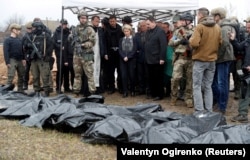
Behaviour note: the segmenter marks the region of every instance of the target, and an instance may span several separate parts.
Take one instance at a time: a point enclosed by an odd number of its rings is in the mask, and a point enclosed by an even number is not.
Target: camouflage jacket
[[[92,27],[88,25],[83,25],[79,24],[81,25],[77,25],[73,34],[76,40],[74,40],[74,55],[81,55],[87,53],[93,53],[93,46],[95,45],[96,39],[96,34]],[[76,48],[80,48],[80,50],[78,49]]]
[[[184,39],[188,40],[193,33],[193,30],[191,29],[186,28],[188,27],[179,27],[181,28],[177,28],[174,32],[172,37],[169,42],[169,45],[173,47],[174,47],[175,53],[176,54],[184,54],[190,49],[189,44],[185,45],[180,44],[181,40]]]

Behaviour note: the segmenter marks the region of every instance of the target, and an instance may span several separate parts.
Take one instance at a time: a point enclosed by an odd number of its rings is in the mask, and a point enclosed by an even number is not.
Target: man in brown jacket
[[[217,54],[219,46],[222,41],[221,34],[221,30],[219,26],[214,21],[213,17],[209,17],[209,10],[206,8],[199,8],[197,14],[198,24],[195,29],[194,32],[189,41],[191,46],[193,50],[192,56],[193,64],[193,71],[192,75],[193,81],[193,94],[195,111],[204,111],[202,110],[212,111],[212,107],[213,99],[212,90],[211,86],[212,84],[215,71],[215,62],[217,59]]]

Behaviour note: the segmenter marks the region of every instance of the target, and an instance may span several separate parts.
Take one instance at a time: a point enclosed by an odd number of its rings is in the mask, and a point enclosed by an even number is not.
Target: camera
[[[250,73],[245,71],[243,70],[245,69],[239,69],[241,70],[237,70],[237,73],[242,82],[246,84],[246,85],[250,84]]]

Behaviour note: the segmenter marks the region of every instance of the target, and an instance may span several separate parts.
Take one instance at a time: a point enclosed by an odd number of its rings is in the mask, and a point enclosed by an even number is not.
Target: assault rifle
[[[41,53],[41,51],[40,53],[33,41],[31,41],[30,37],[27,35],[26,37],[29,42],[30,43],[33,50],[30,55],[30,59],[33,59],[35,54],[36,54],[39,59],[42,59],[43,57]]]
[[[186,42],[187,40],[186,48],[187,46],[186,51],[184,54],[184,56],[189,57],[190,57],[192,53],[192,49],[190,48],[188,40],[189,40],[192,35],[191,34],[187,35],[183,33],[185,32],[181,29],[180,28],[179,32],[182,36],[183,40],[184,38]]]
[[[72,31],[72,39],[71,46],[74,47],[77,54],[82,54],[83,52],[83,48],[82,44],[90,40],[88,39],[90,38],[85,37],[82,41],[79,36],[78,34],[77,36],[77,33],[76,28],[73,28]],[[86,29],[85,27],[84,31]]]

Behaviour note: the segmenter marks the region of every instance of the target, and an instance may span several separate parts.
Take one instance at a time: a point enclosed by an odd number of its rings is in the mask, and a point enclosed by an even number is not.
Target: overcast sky
[[[6,25],[6,21],[11,17],[15,15],[20,15],[20,17],[24,17],[24,23],[29,22],[27,21],[32,21],[34,17],[39,17],[44,20],[48,19],[49,20],[59,20],[61,19],[62,11],[62,1],[60,0],[3,0],[1,1],[0,12],[1,17],[0,20],[0,28],[4,27]],[[239,20],[242,21],[249,15],[250,17],[250,12],[246,6],[250,6],[250,1],[248,0],[200,0],[200,7],[204,7],[204,6],[210,9],[217,7],[226,7],[230,8],[230,4],[232,5],[233,11],[232,15],[234,15],[238,16]],[[70,25],[76,25],[78,22],[76,17],[77,16],[72,14],[70,10],[65,10],[64,15],[65,18],[68,19]]]

